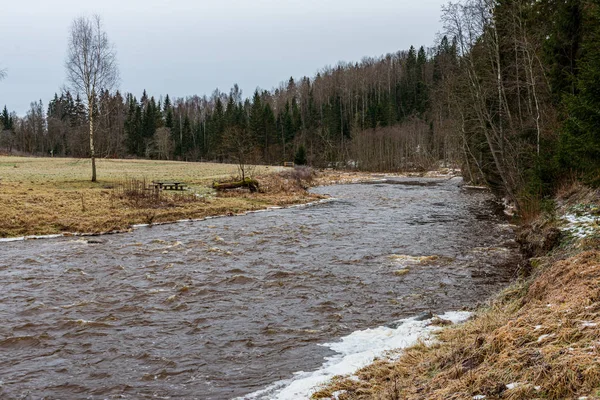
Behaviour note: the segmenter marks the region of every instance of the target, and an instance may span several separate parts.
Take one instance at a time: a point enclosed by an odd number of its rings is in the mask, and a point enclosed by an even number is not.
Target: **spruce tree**
[[[270,144],[270,139],[266,131],[265,122],[265,111],[257,88],[254,93],[249,115],[249,119],[248,126],[250,134],[253,136],[255,142],[262,148],[264,161],[268,163],[269,162],[268,151]]]
[[[164,124],[167,128],[172,129],[173,127],[173,110],[170,99],[168,94],[167,94],[165,99],[164,106],[164,111],[165,119]]]
[[[186,115],[183,121],[181,136],[181,154],[184,160],[188,161],[191,157],[191,154],[194,148],[194,139],[191,126],[191,122],[188,116]]]
[[[581,58],[578,62],[580,66],[576,84],[576,94],[568,96],[566,101],[568,114],[561,140],[559,159],[564,169],[582,171],[590,182],[596,185],[600,185],[600,60],[600,1],[596,1],[588,10],[590,15]]]
[[[305,165],[307,164],[306,155],[306,151],[305,146],[301,144],[298,148],[295,155],[294,159],[294,163],[297,165]]]
[[[13,130],[14,126],[13,125],[13,120],[7,109],[6,105],[5,105],[1,115],[0,120],[2,123],[4,131],[5,130]]]
[[[418,53],[417,60],[416,68],[415,107],[416,112],[421,115],[425,112],[427,108],[428,96],[428,91],[427,84],[425,78],[425,67],[427,60],[424,48],[425,47],[421,46]]]
[[[565,0],[556,2],[548,1],[540,3],[541,10],[537,14],[540,20],[531,22],[545,24],[548,20],[552,21],[550,31],[543,43],[545,52],[545,60],[549,73],[550,86],[556,102],[560,102],[564,95],[574,95],[577,88],[576,78],[577,72],[577,61],[581,45],[582,38],[583,0]]]

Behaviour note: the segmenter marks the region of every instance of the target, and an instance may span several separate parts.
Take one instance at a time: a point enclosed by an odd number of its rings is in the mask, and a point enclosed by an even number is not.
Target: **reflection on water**
[[[0,244],[0,319],[0,398],[139,398],[172,397],[224,399],[249,393],[301,370],[309,370],[320,366],[328,350],[318,345],[360,329],[377,326],[427,310],[438,312],[474,305],[508,282],[518,256],[510,228],[490,212],[489,194],[461,192],[459,179],[447,181],[427,181],[427,185],[409,184],[348,185],[319,188],[314,191],[332,195],[336,201],[315,206],[140,229],[130,234],[106,236],[92,244],[83,239],[63,238]]]

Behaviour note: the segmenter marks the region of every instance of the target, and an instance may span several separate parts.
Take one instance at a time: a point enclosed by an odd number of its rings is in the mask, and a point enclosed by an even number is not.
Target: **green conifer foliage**
[[[589,14],[586,23],[585,41],[582,50],[582,56],[579,61],[579,71],[576,82],[576,95],[567,96],[566,102],[568,114],[561,140],[559,159],[562,167],[566,169],[582,171],[594,185],[600,185],[600,2],[596,0],[591,4],[587,10]]]

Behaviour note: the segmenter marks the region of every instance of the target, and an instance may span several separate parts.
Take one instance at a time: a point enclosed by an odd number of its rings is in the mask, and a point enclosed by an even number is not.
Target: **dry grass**
[[[344,391],[338,399],[471,399],[475,398],[496,399],[600,399],[600,242],[594,247],[582,247],[567,237],[561,247],[548,256],[534,259],[532,276],[518,282],[503,292],[485,309],[479,311],[476,316],[464,324],[440,330],[438,343],[430,346],[420,344],[408,349],[396,361],[380,360],[358,372],[358,380],[339,377],[315,394],[313,398],[329,398],[333,392]],[[598,194],[590,195],[589,190],[582,190],[571,201],[581,201],[582,197],[598,199]]]
[[[140,179],[145,178],[149,181],[162,179],[167,180],[178,179],[192,185],[204,185],[216,180],[238,174],[237,165],[229,164],[203,163],[194,163],[167,161],[146,160],[97,159],[98,177],[100,183],[115,182],[131,177]],[[29,183],[44,183],[66,188],[92,188],[98,186],[90,183],[91,173],[91,162],[87,159],[22,157],[0,156],[0,183],[14,182]],[[263,174],[272,170],[281,171],[278,167],[259,167],[255,170],[257,174]]]
[[[296,193],[292,196],[285,193],[264,193],[253,195],[242,192],[216,198],[208,187],[213,181],[229,177],[238,173],[235,165],[203,163],[191,163],[145,160],[98,160],[98,183],[90,182],[91,167],[89,160],[58,158],[34,158],[1,156],[0,161],[0,237],[10,237],[74,232],[97,233],[129,229],[133,224],[167,222],[183,219],[192,219],[215,215],[232,214],[273,206],[309,201],[315,198],[304,191]],[[189,201],[191,196],[165,192],[161,204],[141,202],[137,204],[125,196],[115,196],[115,188],[129,179],[146,180],[180,180],[190,185],[191,193],[202,196],[202,201]],[[272,172],[280,172],[282,168],[272,167],[257,167],[256,172],[267,176]]]

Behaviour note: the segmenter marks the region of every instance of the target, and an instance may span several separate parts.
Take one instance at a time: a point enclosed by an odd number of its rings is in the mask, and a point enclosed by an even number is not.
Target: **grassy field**
[[[235,165],[207,163],[192,163],[146,160],[97,160],[98,182],[91,183],[91,163],[88,159],[46,158],[0,156],[0,238],[70,232],[96,233],[127,229],[134,224],[165,222],[183,219],[235,213],[277,205],[283,205],[309,201],[315,197],[301,190],[277,190],[254,194],[239,192],[218,197],[209,189],[213,181],[230,178],[238,173]],[[117,195],[115,188],[129,179],[162,180],[179,180],[188,184],[190,189],[185,196],[164,192],[167,200],[160,204],[140,205]],[[278,167],[256,167],[254,173],[268,180],[283,169]]]

